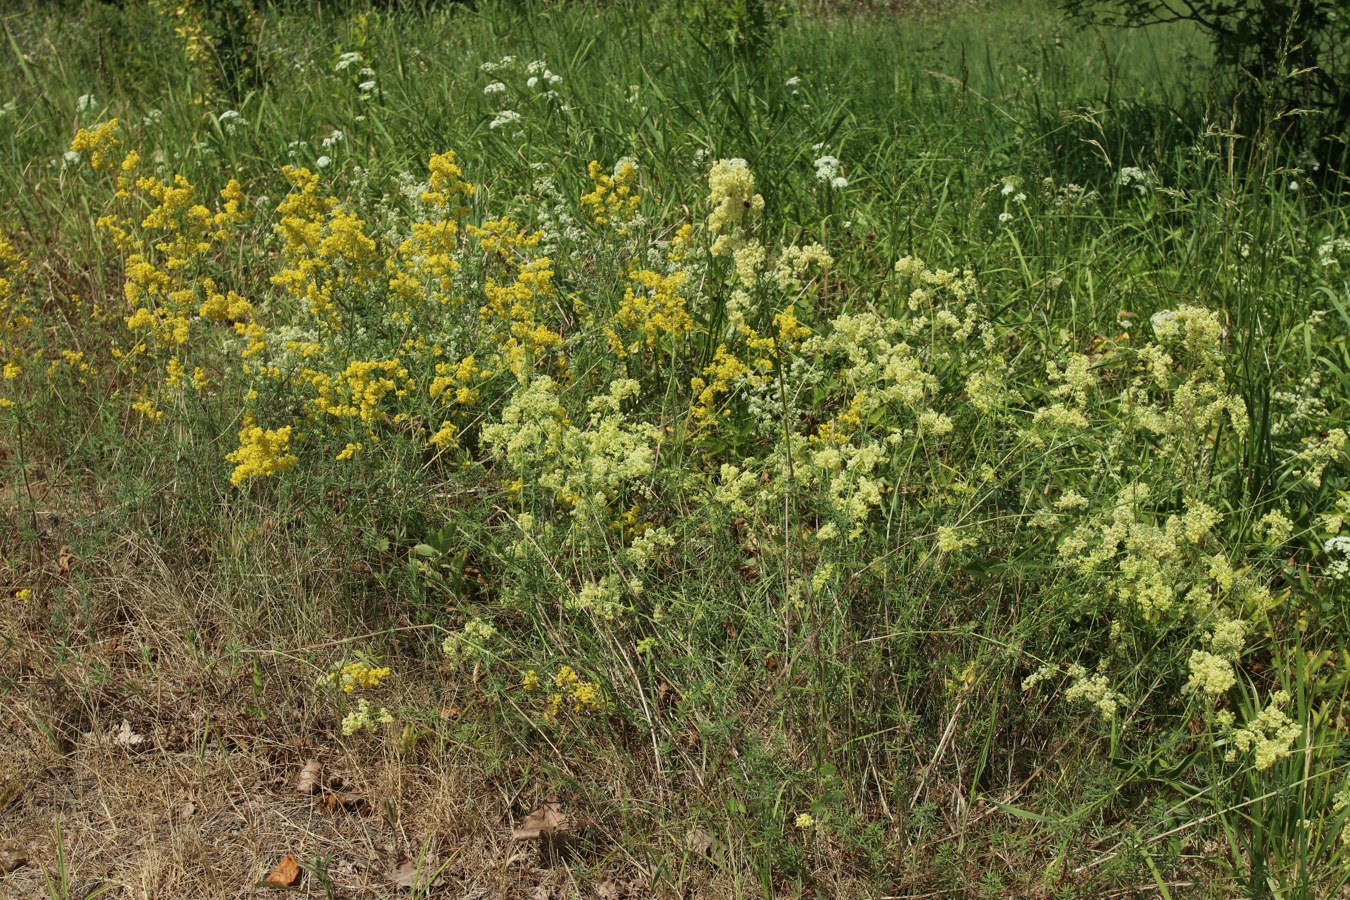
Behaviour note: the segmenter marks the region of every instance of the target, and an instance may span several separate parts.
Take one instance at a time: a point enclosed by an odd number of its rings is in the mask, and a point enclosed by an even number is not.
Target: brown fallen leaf
[[[315,793],[320,788],[321,764],[316,760],[310,759],[303,767],[295,784],[295,788],[298,793],[308,795]]]
[[[415,891],[425,891],[429,888],[442,886],[444,879],[436,877],[438,866],[437,854],[430,852],[419,861],[407,857],[389,873],[389,880],[394,886]]]
[[[325,790],[320,801],[321,808],[330,813],[347,812],[365,815],[369,813],[372,808],[368,800],[362,796],[331,790]]]
[[[549,800],[527,816],[518,828],[513,829],[512,836],[515,841],[524,841],[538,839],[549,840],[567,828],[567,816],[562,812],[560,803],[555,800]]]
[[[704,856],[710,855],[714,846],[714,841],[711,835],[704,829],[700,827],[689,835],[689,848],[697,854]]]
[[[265,883],[286,887],[294,886],[299,879],[301,871],[295,856],[288,852],[283,856],[265,879]]]
[[[63,545],[59,548],[59,552],[58,564],[61,574],[69,574],[73,563],[78,561],[76,557],[72,556],[68,545]]]

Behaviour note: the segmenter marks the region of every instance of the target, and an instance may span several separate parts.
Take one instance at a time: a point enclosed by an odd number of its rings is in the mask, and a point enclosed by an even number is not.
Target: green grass
[[[1181,26],[1131,33],[1081,31],[1044,3],[939,4],[898,15],[815,7],[789,17],[762,53],[736,52],[687,5],[485,3],[428,10],[277,6],[247,20],[257,82],[225,83],[221,54],[193,59],[167,17],[144,3],[24,7],[1,15],[0,228],[26,263],[10,302],[34,324],[0,333],[0,355],[23,370],[3,385],[0,686],[16,748],[0,770],[2,849],[26,844],[67,896],[234,895],[293,849],[315,893],[384,897],[400,858],[424,859],[454,886],[514,896],[546,883],[560,896],[1112,896],[1332,896],[1344,884],[1346,592],[1327,542],[1350,516],[1343,429],[1350,395],[1350,244],[1335,156],[1283,149],[1277,109],[1259,134],[1229,134],[1228,102],[1199,35]],[[557,290],[488,309],[543,249],[455,237],[454,304],[430,300],[434,278],[403,298],[387,287],[415,221],[442,216],[419,200],[429,157],[450,149],[476,189],[465,225],[505,216],[545,237]],[[145,176],[184,175],[206,206],[235,177],[251,212],[168,268],[145,187],[116,202],[114,176],[64,156],[77,130],[115,117]],[[315,252],[339,313],[329,323],[271,277],[296,262],[277,233],[289,164],[317,170],[322,192],[362,219],[371,249]],[[163,345],[128,327],[128,252],[145,253],[201,305],[205,278],[248,299],[267,348],[251,357],[229,324],[192,317],[186,344]],[[755,285],[711,247],[709,167],[744,158],[765,206],[738,237],[768,251]],[[161,857],[100,843],[100,811],[183,808],[156,784],[185,784],[195,808]],[[622,313],[634,268],[680,273],[689,324],[668,334]],[[609,172],[625,156],[636,162],[639,218],[623,228],[587,220],[588,162]],[[232,485],[233,452],[251,423],[294,430],[294,467]],[[371,813],[358,838],[339,804],[281,789],[308,758],[323,758]],[[509,831],[549,797],[562,802],[572,835],[522,864]],[[377,393],[362,418],[341,380],[348,364],[397,359],[399,393]],[[781,250],[820,242],[833,260],[788,289],[771,277]],[[711,424],[694,412],[721,346],[749,367],[714,398],[722,417]],[[354,661],[391,669],[385,683],[345,695],[315,680]],[[432,394],[435,365],[472,355],[465,403]],[[1210,695],[1189,686],[1198,651],[1225,658],[1233,680]],[[1243,736],[1282,690],[1261,734],[1286,751],[1264,768]],[[363,695],[394,721],[344,736],[341,724]],[[554,98],[525,83],[533,59],[561,77]],[[98,788],[56,791],[65,768],[98,773]],[[848,186],[834,189],[815,175],[821,156],[837,156]],[[127,217],[130,251],[94,222],[112,211]],[[165,377],[169,359],[209,377],[201,390]],[[813,337],[793,340],[774,317],[790,310]],[[687,224],[693,249],[672,261],[669,241]],[[456,424],[457,446],[429,446],[442,421]],[[41,892],[39,874],[17,869],[14,891]],[[1270,513],[1287,516],[1290,533],[1270,539]],[[379,863],[334,865],[364,846]],[[143,741],[117,741],[124,720]]]

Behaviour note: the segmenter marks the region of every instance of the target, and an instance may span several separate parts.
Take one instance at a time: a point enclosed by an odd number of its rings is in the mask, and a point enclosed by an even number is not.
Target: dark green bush
[[[1216,62],[1235,76],[1234,89],[1243,113],[1287,113],[1297,109],[1318,114],[1290,118],[1308,123],[1296,131],[1303,136],[1342,132],[1350,122],[1350,5],[1344,0],[1063,0],[1064,7],[1072,14],[1094,24],[1134,27],[1180,22],[1191,23],[1212,38]]]

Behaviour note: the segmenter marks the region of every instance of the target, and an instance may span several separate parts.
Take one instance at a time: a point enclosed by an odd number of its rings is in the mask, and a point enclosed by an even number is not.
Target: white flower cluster
[[[1302,731],[1301,725],[1291,720],[1280,708],[1291,701],[1290,693],[1283,691],[1277,691],[1271,695],[1269,705],[1243,728],[1232,729],[1234,718],[1231,712],[1224,710],[1219,713],[1218,720],[1228,733],[1229,747],[1224,757],[1230,762],[1236,759],[1237,755],[1251,753],[1253,757],[1253,767],[1258,771],[1268,770],[1276,761],[1290,756],[1293,745]]]
[[[816,171],[816,176],[819,181],[827,182],[832,188],[841,189],[847,187],[848,183],[847,179],[840,174],[840,160],[832,155],[825,155],[816,159],[813,164]]]
[[[1330,538],[1326,541],[1323,548],[1328,558],[1326,569],[1327,578],[1337,581],[1345,580],[1350,574],[1350,536],[1338,535]]]
[[[1326,239],[1318,248],[1319,263],[1323,267],[1339,266],[1341,258],[1350,254],[1350,239],[1332,236]]]
[[[1153,183],[1153,179],[1150,173],[1138,167],[1126,166],[1118,171],[1116,181],[1117,185],[1126,188],[1132,188],[1139,194],[1146,194]]]
[[[583,240],[584,234],[573,213],[573,204],[551,178],[540,178],[533,184],[539,200],[535,208],[537,225],[543,236],[540,245],[541,251],[547,255],[556,254],[563,241],[574,244]]]
[[[218,123],[227,134],[234,134],[239,127],[247,126],[248,122],[241,113],[236,110],[229,109],[222,112],[217,118]]]
[[[502,127],[519,122],[522,118],[520,114],[512,110],[504,110],[499,112],[489,125],[490,129],[495,130]]]
[[[1001,195],[1005,198],[1011,198],[1011,202],[1018,204],[1026,203],[1027,195],[1020,190],[1021,180],[1018,176],[1007,176],[1001,180]],[[1013,220],[1014,214],[1006,206],[999,216],[999,222],[1004,225]]]
[[[366,699],[362,698],[358,702],[358,708],[345,716],[341,724],[341,729],[344,736],[351,736],[363,731],[376,732],[383,726],[393,722],[393,715],[386,707],[373,705]]]
[[[550,88],[562,83],[562,78],[549,70],[543,61],[537,60],[527,64],[526,70],[528,77],[526,84],[531,90],[542,86]]]
[[[516,57],[512,55],[503,56],[498,62],[486,61],[480,65],[480,71],[489,74],[493,74],[502,69],[511,67],[516,62]]]

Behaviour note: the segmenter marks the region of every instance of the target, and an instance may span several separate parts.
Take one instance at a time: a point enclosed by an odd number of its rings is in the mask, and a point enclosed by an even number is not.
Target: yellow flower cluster
[[[356,661],[345,662],[319,677],[317,683],[320,688],[337,688],[342,694],[349,695],[362,691],[375,689],[392,674],[388,667],[380,666],[359,652]],[[350,711],[342,720],[341,727],[344,736],[350,736],[363,731],[377,732],[380,727],[393,721],[393,716],[385,707],[372,704],[368,699],[359,698],[356,709]]]
[[[476,192],[475,186],[463,179],[464,172],[456,163],[456,154],[452,151],[432,155],[429,161],[429,189],[421,195],[422,202],[428,206],[446,213],[456,220],[461,220],[468,216],[470,210],[468,203]]]
[[[455,276],[462,266],[455,255],[458,250],[458,227],[455,221],[447,220],[413,223],[411,235],[400,244],[396,258],[389,260],[389,287],[392,293],[403,301],[405,310],[395,312],[392,317],[402,325],[414,324],[414,312],[424,305],[458,305],[460,300],[455,293]]]
[[[553,282],[554,270],[548,257],[539,257],[519,267],[509,284],[488,276],[484,285],[486,303],[478,310],[485,325],[499,345],[505,367],[518,377],[523,377],[545,352],[562,345],[562,334],[546,325],[551,303],[557,293]]]
[[[518,255],[539,245],[543,237],[542,232],[528,232],[510,217],[501,217],[484,221],[481,225],[468,225],[465,232],[477,242],[483,251],[491,256],[504,257]]]
[[[1269,703],[1256,717],[1243,727],[1235,729],[1233,713],[1222,709],[1216,716],[1229,741],[1229,748],[1225,755],[1228,761],[1234,761],[1239,753],[1253,755],[1252,765],[1258,771],[1267,770],[1277,761],[1291,755],[1293,745],[1303,730],[1301,725],[1290,720],[1282,708],[1290,702],[1291,697],[1287,691],[1276,691],[1270,697]]]
[[[365,222],[352,212],[339,206],[336,200],[319,192],[319,176],[307,169],[285,166],[282,171],[292,185],[292,191],[278,206],[279,221],[274,230],[283,240],[282,256],[287,265],[270,280],[293,297],[304,302],[313,316],[323,325],[336,328],[341,318],[341,303],[348,292],[361,292],[373,282],[383,267],[375,241],[365,233]]]
[[[269,476],[293,468],[297,463],[297,457],[288,453],[292,435],[292,426],[286,426],[273,430],[264,429],[255,425],[248,425],[239,432],[240,446],[226,456],[227,461],[235,463],[235,468],[231,476],[231,483],[237,486],[252,478]]]
[[[556,720],[565,708],[575,714],[592,713],[603,713],[607,708],[607,704],[598,684],[584,679],[571,667],[564,664],[558,671],[552,680],[556,690],[546,699],[544,715],[546,719]],[[527,681],[532,673],[527,673]]]
[[[297,373],[296,382],[310,385],[316,395],[309,405],[314,415],[328,415],[340,418],[355,418],[368,425],[387,420],[389,415],[378,408],[385,397],[390,394],[403,395],[398,382],[407,382],[408,372],[397,359],[389,360],[360,360],[349,363],[343,371],[335,376],[310,368],[303,368]]]
[[[748,220],[756,217],[764,210],[764,198],[755,191],[755,179],[744,159],[726,159],[715,162],[709,176],[709,189],[708,202],[712,210],[707,219],[707,228],[715,238],[711,251],[714,256],[730,254],[744,245],[747,239]]]
[[[390,676],[391,670],[386,667],[378,667],[365,660],[359,660],[355,662],[345,663],[323,677],[327,684],[337,686],[343,693],[351,693],[357,690],[373,689],[379,686],[382,680]]]
[[[613,328],[608,333],[611,348],[620,356],[637,353],[644,343],[647,348],[654,348],[663,340],[676,341],[688,333],[693,324],[680,291],[687,277],[684,272],[678,270],[666,276],[648,269],[642,269],[632,274],[623,299],[614,318],[615,325],[629,332],[639,332],[640,338],[627,345]]]
[[[14,405],[14,400],[4,395],[9,392],[8,383],[18,379],[27,362],[39,359],[42,351],[32,346],[33,319],[26,311],[23,292],[18,282],[28,268],[26,261],[21,259],[6,236],[0,232],[0,392],[0,409]]]
[[[707,426],[715,423],[719,417],[727,414],[725,410],[719,411],[719,399],[730,392],[740,380],[754,377],[751,369],[726,348],[724,343],[716,348],[713,361],[704,369],[703,376],[691,379],[691,389],[695,396],[695,402],[690,412],[696,422]]]
[[[588,173],[593,185],[593,190],[581,197],[581,204],[590,214],[592,221],[599,225],[610,224],[622,226],[631,221],[636,212],[640,197],[637,192],[637,167],[633,160],[625,158],[617,162],[612,175],[605,173],[598,161],[592,160],[588,166]]]
[[[212,61],[213,43],[207,30],[200,0],[155,0],[154,6],[159,14],[174,23],[174,33],[178,37],[183,51],[191,62],[203,67]]]
[[[119,135],[119,119],[113,118],[90,129],[81,128],[76,133],[69,148],[72,152],[84,154],[88,159],[91,168],[97,171],[109,170],[118,164],[117,157],[120,152],[122,145]]]
[[[221,190],[213,208],[200,201],[197,187],[180,174],[166,180],[155,177],[134,178],[141,156],[132,149],[117,164],[116,155],[122,150],[116,118],[91,129],[77,132],[70,149],[87,154],[95,171],[117,170],[114,210],[100,217],[97,223],[125,255],[123,294],[129,311],[122,319],[134,342],[128,350],[113,342],[113,357],[127,361],[143,357],[162,370],[157,374],[131,366],[143,379],[132,407],[152,422],[162,418],[161,404],[188,382],[184,358],[196,323],[231,323],[237,333],[257,340],[260,329],[253,321],[253,305],[233,290],[219,286],[219,250],[249,217],[241,185],[231,178]],[[194,366],[191,386],[200,391],[208,379],[204,370]],[[85,360],[70,363],[82,372]]]
[[[432,381],[429,390],[430,396],[435,400],[448,399],[459,405],[470,405],[478,402],[480,391],[478,387],[471,386],[476,382],[491,378],[493,373],[489,370],[478,367],[475,356],[470,354],[456,364],[438,363],[435,368],[436,376]]]

